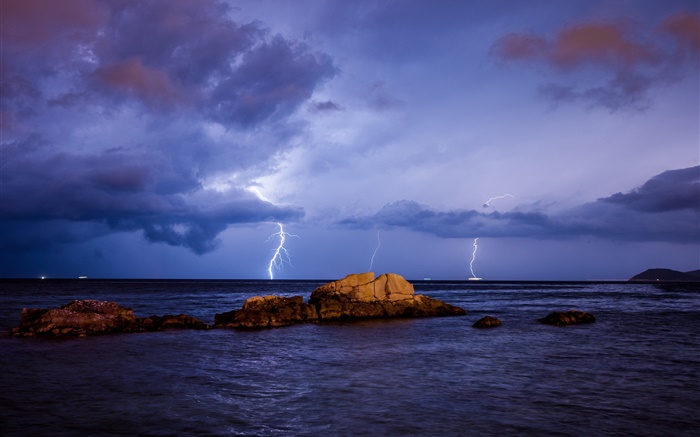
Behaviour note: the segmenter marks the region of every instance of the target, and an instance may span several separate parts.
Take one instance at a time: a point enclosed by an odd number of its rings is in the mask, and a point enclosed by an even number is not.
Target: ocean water
[[[439,282],[414,282],[416,291],[466,309],[469,315],[460,317],[377,320],[302,325],[266,330],[173,331],[65,339],[0,337],[0,436],[141,435],[145,436],[404,435],[425,436],[448,435],[697,435],[700,431],[700,284],[677,286],[625,283],[545,283]],[[0,330],[7,331],[18,324],[22,307],[56,307],[77,298],[115,301],[143,316],[186,313],[213,324],[214,313],[238,309],[246,298],[260,294],[307,295],[323,281],[212,281],[4,280],[0,282]],[[559,328],[535,322],[552,311],[581,310],[595,314],[597,323]],[[502,319],[500,328],[479,331],[470,326],[486,314]]]

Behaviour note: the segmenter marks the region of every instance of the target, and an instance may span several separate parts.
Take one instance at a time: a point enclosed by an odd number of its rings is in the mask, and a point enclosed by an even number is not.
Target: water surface
[[[695,285],[662,288],[649,284],[613,283],[538,283],[415,282],[416,291],[466,309],[469,315],[460,317],[382,320],[298,325],[285,328],[253,331],[219,330],[121,334],[76,339],[0,338],[0,434],[9,436],[42,435],[472,435],[495,433],[548,435],[695,435],[700,427],[700,338],[700,293]],[[215,313],[237,309],[249,296],[271,294],[307,296],[321,281],[208,281],[4,280],[0,282],[0,330],[6,331],[18,324],[22,307],[55,307],[77,298],[111,300],[134,309],[137,316],[187,313],[211,324]],[[538,324],[536,320],[554,310],[582,309],[597,316],[596,324],[560,328]],[[486,314],[501,318],[504,326],[488,330],[473,329],[470,325]]]

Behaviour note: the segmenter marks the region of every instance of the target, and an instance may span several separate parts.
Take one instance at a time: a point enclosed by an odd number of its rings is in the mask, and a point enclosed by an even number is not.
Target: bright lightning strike
[[[267,241],[269,241],[275,236],[279,236],[280,241],[278,247],[274,250],[274,254],[269,263],[268,272],[271,281],[273,278],[273,267],[279,270],[286,261],[291,267],[291,260],[289,250],[285,247],[286,237],[292,237],[301,238],[298,236],[285,232],[282,223],[276,223],[279,228],[279,231],[270,235]]]
[[[478,237],[474,239],[473,245],[474,249],[472,255],[472,257],[470,263],[470,269],[472,277],[469,279],[473,280],[477,280],[482,279],[477,277],[476,276],[473,269],[473,265],[476,258],[477,248],[478,250],[477,242],[479,238],[480,237]]]
[[[481,278],[476,277],[473,269],[473,265],[475,261],[478,247],[477,243],[479,238],[478,237],[474,239],[473,245],[474,249],[473,251],[471,260],[469,265],[471,274],[470,280],[480,280]],[[488,208],[491,202],[498,199],[502,199],[508,197],[515,199],[515,195],[510,194],[501,195],[492,197],[486,201],[483,205],[484,208]]]
[[[514,196],[510,194],[503,194],[505,195],[496,196],[492,197],[483,204],[484,209],[489,207],[491,202],[498,199],[502,199],[506,197],[509,197],[515,199],[515,196]]]
[[[379,230],[377,230],[377,246],[374,251],[370,261],[369,270],[367,271],[372,271],[372,269],[375,257],[377,253],[381,246],[381,243],[379,235]]]

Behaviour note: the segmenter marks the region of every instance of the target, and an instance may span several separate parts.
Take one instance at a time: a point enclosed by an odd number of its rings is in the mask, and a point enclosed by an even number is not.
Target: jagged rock
[[[537,320],[540,323],[561,326],[583,323],[592,323],[596,320],[594,316],[585,312],[576,310],[572,310],[567,312],[553,312],[545,317]]]
[[[40,309],[23,309],[21,315],[21,322],[19,326],[13,329],[11,333],[16,336],[79,336],[104,334],[118,332],[137,332],[179,328],[196,329],[204,329],[209,327],[199,320],[186,315],[140,318],[135,316],[132,309],[123,307],[114,302],[91,300],[75,300],[58,308],[48,310]]]
[[[498,319],[490,316],[485,316],[473,324],[472,327],[481,329],[486,328],[491,328],[501,326],[502,322]]]
[[[329,283],[319,287],[310,294],[309,304],[315,306],[320,320],[328,320],[354,318],[389,317],[409,317],[463,315],[467,313],[462,309],[423,295],[415,295],[413,285],[399,275],[388,273],[375,278],[372,272],[359,274],[351,274],[340,280]]]
[[[277,327],[318,320],[317,314],[314,308],[303,302],[303,296],[286,297],[269,295],[264,297],[257,296],[247,299],[240,310],[223,313],[215,315],[215,327],[252,328]]]

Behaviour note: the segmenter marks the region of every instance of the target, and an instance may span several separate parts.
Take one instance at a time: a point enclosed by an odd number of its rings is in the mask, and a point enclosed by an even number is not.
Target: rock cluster
[[[561,326],[586,323],[592,323],[596,320],[594,316],[588,313],[576,310],[571,310],[567,312],[553,312],[545,317],[537,320],[539,323]]]
[[[93,300],[75,300],[58,308],[48,310],[35,308],[22,310],[20,325],[11,331],[12,335],[17,336],[81,336],[123,332],[134,332],[155,331],[167,329],[207,329],[211,327],[193,317],[182,314],[178,315],[153,316],[146,318],[140,318],[135,316],[132,309],[123,307],[114,302]]]
[[[311,293],[308,303],[304,303],[302,296],[288,297],[270,296],[249,298],[240,310],[215,315],[215,327],[256,328],[284,326],[299,323],[330,320],[364,318],[409,317],[462,315],[467,313],[462,309],[422,295],[415,295],[413,286],[401,276],[394,274],[385,274],[375,278],[372,272],[352,274],[340,280],[331,282],[319,287]]]

